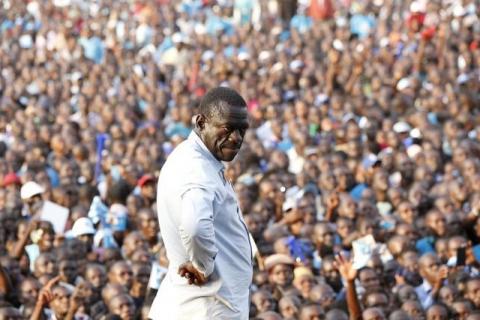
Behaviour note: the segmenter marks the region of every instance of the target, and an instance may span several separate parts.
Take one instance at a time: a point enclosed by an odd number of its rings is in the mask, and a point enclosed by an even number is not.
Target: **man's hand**
[[[439,267],[438,271],[436,274],[436,278],[433,285],[434,288],[441,288],[445,279],[447,279],[449,272],[448,267],[444,265],[440,267]]]
[[[69,311],[74,315],[75,313],[82,305],[84,303],[86,286],[84,282],[82,281],[76,286],[74,291],[70,299]]]
[[[187,262],[179,266],[178,273],[181,277],[188,279],[189,283],[190,284],[194,284],[200,286],[206,283],[207,282],[207,278],[199,271],[195,268],[191,262]]]
[[[353,268],[353,259],[349,259],[345,257],[340,253],[335,257],[335,265],[343,279],[348,282],[353,282],[355,279],[357,275],[357,270]]]
[[[37,304],[41,305],[42,307],[50,303],[53,299],[53,295],[51,291],[53,286],[57,284],[60,280],[60,276],[56,276],[47,282],[47,283],[41,290],[37,299]]]
[[[337,189],[336,191],[335,189],[334,191],[330,193],[326,200],[326,205],[328,210],[333,210],[337,209],[340,203],[340,202]]]
[[[304,214],[299,210],[295,208],[288,212],[286,213],[280,222],[283,224],[288,225],[295,223],[301,220],[303,220]]]

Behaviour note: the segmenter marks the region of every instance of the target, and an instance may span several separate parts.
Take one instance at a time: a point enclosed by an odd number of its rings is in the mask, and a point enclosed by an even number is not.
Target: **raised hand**
[[[51,290],[53,286],[59,282],[61,278],[60,276],[56,276],[47,282],[47,283],[41,290],[38,297],[37,302],[39,305],[44,306],[50,303],[53,299],[54,298]]]
[[[204,274],[195,268],[191,262],[187,262],[179,266],[178,273],[181,277],[188,279],[189,284],[194,284],[200,286],[206,283],[207,279]]]
[[[449,271],[447,266],[443,265],[445,266],[442,266],[438,269],[437,276],[435,280],[434,287],[440,287],[442,286],[444,281],[448,276]]]
[[[340,204],[339,197],[337,191],[333,191],[327,198],[326,200],[326,204],[327,208],[331,210],[336,209],[339,205]]]
[[[81,306],[84,302],[85,294],[86,287],[85,282],[82,281],[76,286],[74,291],[71,297],[70,298],[70,310],[74,312],[76,312]]]
[[[335,265],[339,272],[342,278],[346,281],[350,282],[354,281],[357,275],[357,270],[353,268],[353,260],[349,258],[344,257],[340,252],[335,258]]]

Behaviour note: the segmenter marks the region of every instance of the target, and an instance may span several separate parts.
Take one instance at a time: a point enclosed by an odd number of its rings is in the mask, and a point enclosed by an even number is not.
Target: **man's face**
[[[341,219],[337,221],[337,232],[339,236],[343,239],[344,239],[349,236],[353,229],[352,221],[348,219]]]
[[[378,308],[369,308],[365,310],[362,315],[362,319],[367,320],[382,320],[386,319],[384,315],[382,313]]]
[[[157,235],[159,231],[158,223],[154,213],[148,210],[144,210],[139,213],[140,228],[142,233],[147,240],[154,239],[156,239]]]
[[[103,286],[105,284],[106,280],[106,276],[104,271],[99,267],[93,267],[86,270],[86,278],[95,288],[99,288]]]
[[[466,298],[473,302],[476,308],[480,307],[480,280],[474,280],[476,281],[471,281],[467,283],[466,294]]]
[[[427,312],[426,317],[427,315],[427,320],[447,320],[448,318],[447,310],[443,307],[438,305],[435,305],[428,309]]]
[[[420,275],[424,278],[431,283],[433,283],[434,279],[435,279],[438,272],[438,270],[440,266],[440,262],[438,258],[434,256],[428,256],[427,258],[421,259],[419,263],[419,267]]]
[[[270,275],[271,282],[282,287],[284,287],[288,286],[292,283],[293,277],[293,273],[292,266],[291,266],[284,264],[278,264],[272,268]]]
[[[37,276],[46,275],[54,275],[56,271],[56,265],[54,260],[51,256],[47,255],[41,255],[36,259],[35,264],[35,273],[39,275]]]
[[[384,294],[380,293],[373,293],[375,294],[371,294],[367,297],[366,306],[369,308],[377,308],[381,309],[384,313],[387,313],[389,305],[388,297]]]
[[[365,289],[378,288],[380,287],[380,282],[377,275],[374,270],[370,269],[365,269],[358,275],[360,282]]]
[[[249,126],[247,116],[247,109],[244,107],[231,107],[228,109],[225,108],[219,112],[213,114],[210,118],[203,115],[198,116],[204,119],[203,124],[200,128],[200,135],[205,145],[217,160],[231,162],[239,151],[242,144],[245,133]]]
[[[0,319],[2,320],[6,319],[11,320],[19,320],[24,319],[24,318],[18,310],[18,309],[11,307],[4,307],[0,309]]]
[[[452,309],[454,313],[455,316],[460,320],[465,320],[472,310],[471,306],[468,302],[462,301],[457,301],[459,302],[454,302],[452,305]]]
[[[133,277],[133,273],[130,266],[128,264],[124,263],[118,263],[116,264],[115,264],[113,269],[110,271],[109,276],[109,282],[113,283],[114,284],[120,284],[125,286],[130,289],[132,285]]]
[[[259,313],[265,312],[271,310],[273,310],[274,306],[274,300],[270,292],[266,291],[260,291],[252,297],[253,302],[255,305]]]
[[[134,279],[134,283],[140,288],[141,292],[144,292],[147,288],[148,283],[151,270],[151,268],[147,265],[139,265],[141,266],[136,266],[132,268]]]
[[[417,215],[417,213],[413,206],[413,205],[408,202],[403,202],[399,205],[398,209],[398,213],[401,219],[406,223],[411,225]]]
[[[149,200],[155,200],[156,196],[156,190],[154,181],[146,183],[144,186],[141,187],[141,193],[143,197]]]
[[[407,314],[416,319],[423,319],[424,313],[423,315],[423,310],[420,304],[420,302],[410,300],[402,304],[402,310],[404,310]]]
[[[300,315],[300,320],[317,320],[322,319],[324,318],[324,314],[320,306],[316,305],[310,305],[312,306],[302,308]]]
[[[316,226],[314,235],[315,237],[315,242],[317,245],[317,247],[325,246],[331,248],[333,247],[335,238],[334,239],[335,234],[328,225],[324,224],[323,224]]]
[[[50,305],[56,315],[59,316],[59,315],[64,316],[68,311],[70,294],[66,288],[59,286],[57,286],[52,290],[53,298],[52,302],[50,302]]]
[[[63,281],[65,281],[68,283],[73,284],[77,275],[77,264],[75,260],[64,260],[60,262],[59,267],[59,272],[62,277],[63,277]]]
[[[427,216],[426,225],[431,229],[439,236],[441,236],[445,235],[446,231],[446,220],[444,216],[439,211],[437,212],[431,213],[431,214]]]
[[[328,284],[334,288],[336,290],[340,290],[342,286],[340,275],[338,271],[331,260],[328,260],[323,263],[322,262],[321,271],[321,275],[325,277]]]
[[[20,299],[23,304],[33,304],[36,302],[40,288],[40,284],[36,281],[30,279],[26,279],[22,284],[20,288]]]
[[[125,294],[121,294],[113,298],[110,303],[109,308],[111,313],[115,314],[120,316],[122,320],[126,320],[133,319],[135,311],[135,306],[133,301],[131,297]]]

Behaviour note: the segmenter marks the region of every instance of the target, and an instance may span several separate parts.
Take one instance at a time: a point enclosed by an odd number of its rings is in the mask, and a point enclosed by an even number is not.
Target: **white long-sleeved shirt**
[[[158,214],[162,238],[165,245],[169,264],[168,272],[159,289],[149,315],[154,320],[167,319],[211,319],[211,308],[218,300],[232,312],[227,318],[242,319],[248,319],[249,307],[249,288],[252,277],[252,258],[248,232],[239,208],[233,187],[223,176],[224,166],[209,151],[195,132],[192,132],[186,141],[182,142],[171,154],[163,167],[158,181],[157,198]],[[178,275],[178,266],[190,260],[196,268],[209,277],[207,283],[201,286],[189,285],[187,280]]]

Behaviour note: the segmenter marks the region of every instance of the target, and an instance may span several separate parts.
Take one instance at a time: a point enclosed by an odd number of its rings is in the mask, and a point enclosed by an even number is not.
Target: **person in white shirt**
[[[238,93],[231,89],[223,87],[218,87],[208,92],[200,103],[199,114],[195,116],[195,128],[186,141],[182,142],[171,154],[162,169],[158,180],[157,201],[159,224],[169,263],[167,274],[163,280],[149,313],[149,318],[154,320],[163,319],[249,319],[249,290],[252,278],[252,258],[249,234],[240,211],[235,193],[230,182],[225,179],[223,161],[232,161],[241,147],[248,124],[246,103]]]

